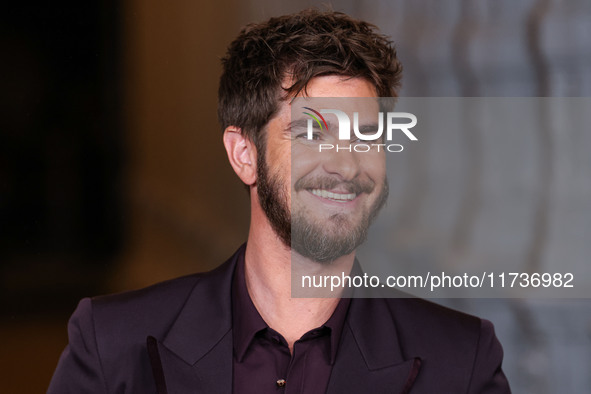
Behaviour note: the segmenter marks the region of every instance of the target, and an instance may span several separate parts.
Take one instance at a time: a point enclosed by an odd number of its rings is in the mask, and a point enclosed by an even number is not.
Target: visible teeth
[[[315,195],[324,198],[326,198],[338,201],[348,201],[352,200],[357,196],[355,193],[345,194],[334,193],[326,190],[318,189],[312,189],[311,192]]]

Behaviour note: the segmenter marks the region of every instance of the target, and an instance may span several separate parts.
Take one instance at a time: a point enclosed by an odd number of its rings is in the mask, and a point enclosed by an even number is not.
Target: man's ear
[[[224,130],[223,141],[228,157],[230,163],[236,173],[245,184],[249,186],[254,184],[256,181],[256,161],[257,155],[256,148],[250,139],[244,136],[240,128],[233,126],[229,126]]]

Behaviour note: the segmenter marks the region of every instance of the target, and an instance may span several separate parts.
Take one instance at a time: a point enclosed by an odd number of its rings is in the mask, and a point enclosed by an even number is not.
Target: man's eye
[[[351,143],[367,143],[368,141],[362,139],[355,136],[352,136],[351,141]]]
[[[313,132],[312,134],[312,138],[310,139],[308,138],[308,134],[309,133],[305,132],[296,135],[296,139],[312,140],[316,140],[317,141],[322,139],[322,137],[321,133],[317,132]]]

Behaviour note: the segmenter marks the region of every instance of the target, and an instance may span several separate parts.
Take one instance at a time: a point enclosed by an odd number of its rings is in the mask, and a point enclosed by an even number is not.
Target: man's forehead
[[[377,90],[375,86],[365,78],[332,74],[313,77],[309,80],[301,91],[297,92],[295,96],[289,97],[287,101],[290,103],[297,97],[377,97]],[[295,82],[290,76],[283,79],[282,88],[287,91],[293,86]]]
[[[292,114],[299,114],[305,111],[304,107],[314,106],[318,109],[336,107],[352,115],[354,111],[360,113],[360,118],[365,118],[369,114],[377,114],[379,106],[375,87],[366,78],[338,75],[325,75],[312,78],[303,90],[296,95],[288,98],[280,99],[278,108],[263,129],[264,132],[268,132],[268,126],[275,122],[281,122],[287,131],[291,125],[292,120],[298,120],[297,116],[292,119]],[[282,85],[283,90],[289,89],[293,83],[293,79],[286,77]],[[329,119],[330,123],[335,120]]]

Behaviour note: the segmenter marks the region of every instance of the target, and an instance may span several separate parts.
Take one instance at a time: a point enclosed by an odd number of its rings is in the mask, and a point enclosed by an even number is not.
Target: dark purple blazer
[[[232,394],[232,361],[231,281],[238,254],[243,252],[244,245],[232,258],[212,272],[189,276],[161,283],[142,290],[82,300],[71,318],[68,326],[69,344],[62,354],[48,390],[48,394],[121,393],[180,393]],[[421,299],[352,298],[327,393],[335,394],[358,393],[509,393],[510,389],[501,368],[503,352],[490,322],[445,308]]]

